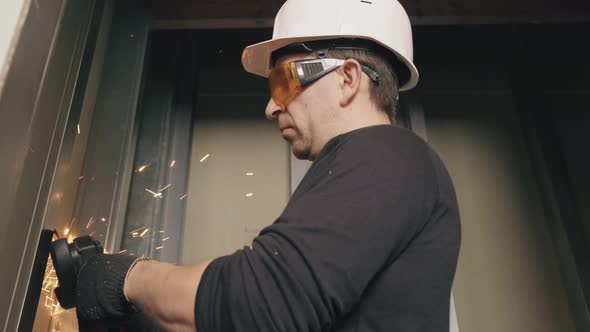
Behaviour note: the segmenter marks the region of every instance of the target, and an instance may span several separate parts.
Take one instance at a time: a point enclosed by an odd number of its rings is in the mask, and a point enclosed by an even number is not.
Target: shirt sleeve
[[[435,207],[437,194],[436,177],[428,146],[413,135],[404,133],[384,138],[395,144],[375,144],[375,138],[351,140],[342,145],[335,157],[321,160],[306,176],[284,212],[274,224],[264,229],[254,240],[251,246],[215,260],[208,267],[201,280],[195,306],[195,316],[198,332],[263,331],[325,331],[353,309],[372,280],[402,252],[422,228]]]

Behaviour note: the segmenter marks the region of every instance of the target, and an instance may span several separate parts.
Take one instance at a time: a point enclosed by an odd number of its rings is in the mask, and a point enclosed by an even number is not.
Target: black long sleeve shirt
[[[460,244],[460,221],[454,189],[450,178],[442,162],[429,146],[410,131],[394,126],[374,126],[356,130],[336,137],[328,142],[314,162],[278,219],[255,238],[251,246],[214,260],[205,271],[200,282],[195,308],[197,332],[265,331],[448,331],[450,295]]]

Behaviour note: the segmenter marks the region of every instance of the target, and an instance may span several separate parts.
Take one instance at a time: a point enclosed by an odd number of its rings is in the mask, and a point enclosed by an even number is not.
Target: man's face
[[[279,105],[271,98],[266,108],[265,113],[268,119],[273,120],[277,120],[282,137],[290,143],[292,148],[293,154],[299,159],[303,159],[314,160],[321,148],[318,138],[322,133],[322,129],[330,123],[334,116],[333,111],[330,106],[333,99],[334,89],[330,89],[330,79],[331,73],[307,87],[291,102],[287,106]],[[290,55],[279,58],[276,64],[288,63],[294,61],[315,58],[310,55]]]

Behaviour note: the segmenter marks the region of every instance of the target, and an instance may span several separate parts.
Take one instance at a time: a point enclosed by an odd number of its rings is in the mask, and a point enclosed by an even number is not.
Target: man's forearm
[[[125,283],[124,291],[130,302],[156,323],[167,330],[180,331],[196,331],[194,312],[195,301],[198,287],[204,271],[211,261],[211,260],[192,266],[177,266],[172,264],[149,261],[139,262],[131,271]]]

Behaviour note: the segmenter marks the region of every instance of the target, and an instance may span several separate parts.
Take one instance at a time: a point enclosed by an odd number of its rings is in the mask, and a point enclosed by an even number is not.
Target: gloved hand
[[[99,254],[89,259],[80,269],[78,276],[76,291],[76,301],[77,315],[79,320],[88,320],[92,321],[109,319],[119,320],[132,315],[138,311],[127,301],[124,292],[124,284],[128,272],[133,266],[136,261],[145,260],[145,258],[139,258],[132,256],[120,254]]]

